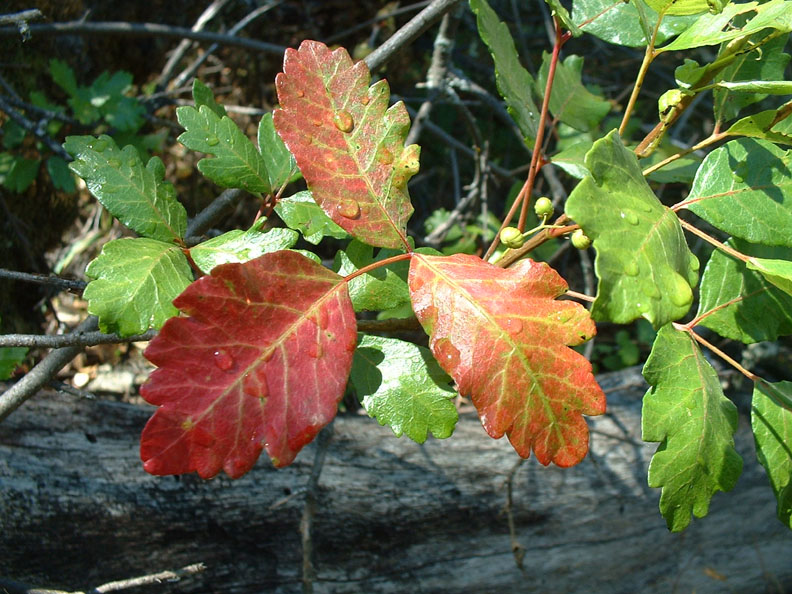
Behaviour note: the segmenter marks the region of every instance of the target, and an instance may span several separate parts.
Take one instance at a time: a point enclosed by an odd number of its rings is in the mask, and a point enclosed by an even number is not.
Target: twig
[[[184,38],[203,42],[218,43],[222,45],[242,47],[251,50],[282,55],[286,48],[279,45],[231,35],[201,31],[192,31],[187,28],[165,25],[157,23],[95,22],[71,21],[72,22],[30,25],[30,32],[34,34],[49,35],[71,35],[76,34],[95,35],[150,36]],[[17,35],[16,29],[8,27],[0,27],[0,37]]]
[[[313,593],[313,584],[316,578],[316,572],[313,560],[312,528],[318,499],[318,485],[328,447],[333,435],[333,421],[320,432],[317,441],[317,447],[311,472],[306,489],[306,498],[300,523],[300,530],[303,553],[303,573],[302,580],[304,593],[309,594]]]
[[[523,566],[523,561],[526,551],[525,547],[518,541],[517,537],[513,511],[513,484],[516,473],[526,460],[521,457],[513,466],[507,477],[506,486],[506,502],[504,509],[507,516],[507,521],[509,529],[511,545],[511,549],[515,560],[515,564],[519,570],[525,574],[525,570]]]
[[[185,236],[189,241],[189,237],[201,235],[226,213],[241,194],[241,190],[232,188],[224,191],[188,223]]]
[[[12,24],[21,25],[22,23],[42,17],[42,12],[38,9],[30,9],[14,13],[0,15],[0,25]]]
[[[193,42],[187,39],[182,39],[179,44],[168,59],[164,67],[157,84],[158,88],[164,88],[168,84],[177,65]],[[191,29],[193,31],[199,31],[203,29],[205,25],[219,13],[230,0],[214,0],[200,15]]]
[[[80,346],[69,346],[54,350],[30,371],[17,383],[0,395],[0,423],[33,395],[43,386],[63,367],[84,349]],[[72,333],[76,335],[97,330],[99,322],[95,316],[88,316]]]
[[[28,282],[50,286],[62,290],[77,292],[82,292],[88,283],[82,281],[62,278],[54,275],[37,274],[14,271],[0,268],[0,279]]]
[[[106,583],[92,590],[87,594],[102,594],[108,592],[117,591],[140,586],[160,583],[164,581],[178,581],[183,578],[189,576],[202,572],[207,568],[204,563],[196,563],[174,571],[165,571],[138,577]]]
[[[105,344],[117,344],[152,340],[157,334],[157,330],[150,330],[144,333],[125,337],[114,334],[110,334],[97,331],[76,334],[72,333],[63,335],[40,335],[10,334],[0,335],[0,347],[55,348],[60,348],[70,346],[77,346],[84,347]]]
[[[338,42],[345,37],[370,26],[375,25],[392,17],[422,8],[429,4],[429,0],[414,3],[383,14],[378,14],[374,17],[331,36],[323,41],[328,46]]]
[[[192,64],[179,74],[174,81],[174,86],[179,87],[192,77],[198,69],[220,46],[218,43],[214,43]],[[273,8],[282,3],[282,0],[273,0],[268,5],[260,7],[252,11],[230,29],[227,35],[236,35],[249,24]]]
[[[33,122],[13,108],[3,97],[0,97],[0,111],[4,112],[13,120],[24,129],[34,135],[47,145],[54,153],[62,157],[67,161],[71,161],[72,157],[66,152],[64,148],[48,135],[42,123],[38,125]]]
[[[433,0],[428,6],[402,27],[384,43],[363,60],[371,71],[376,70],[389,60],[395,54],[425,31],[445,13],[455,7],[462,0]]]

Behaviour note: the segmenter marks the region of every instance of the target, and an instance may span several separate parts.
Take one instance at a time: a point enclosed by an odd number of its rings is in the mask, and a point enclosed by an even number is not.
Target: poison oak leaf
[[[471,397],[486,430],[494,439],[506,434],[518,454],[527,458],[533,450],[540,463],[567,467],[581,462],[588,450],[588,429],[582,415],[598,415],[605,413],[605,396],[592,374],[591,366],[585,358],[568,347],[580,344],[594,335],[596,329],[587,311],[575,302],[554,300],[568,289],[565,281],[547,264],[524,260],[509,269],[501,269],[473,256],[459,254],[447,258],[414,254],[411,260],[409,283],[414,312],[430,337],[430,348],[443,369],[454,379],[461,394]]]
[[[173,303],[189,317],[171,318],[145,351],[145,356],[158,367],[140,392],[149,403],[160,406],[145,427],[141,439],[141,456],[146,471],[159,475],[197,471],[202,478],[212,477],[222,469],[234,479],[251,469],[263,448],[278,468],[290,464],[298,452],[333,418],[345,388],[356,343],[356,321],[345,283],[340,276],[295,252],[278,251],[241,264],[232,263],[219,266],[187,288]]]
[[[360,240],[377,247],[407,248],[406,224],[413,211],[407,191],[407,182],[418,170],[419,146],[403,146],[410,124],[409,117],[402,102],[388,108],[389,92],[387,81],[381,80],[369,88],[370,74],[364,62],[354,63],[343,48],[331,51],[323,44],[315,41],[304,41],[297,50],[287,48],[284,60],[284,71],[276,76],[276,86],[281,109],[274,111],[273,121],[276,129],[295,158],[315,201],[338,225]]]

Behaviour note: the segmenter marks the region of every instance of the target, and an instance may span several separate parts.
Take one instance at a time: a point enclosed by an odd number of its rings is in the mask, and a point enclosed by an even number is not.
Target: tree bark
[[[741,417],[737,446],[745,460],[745,471],[733,493],[715,495],[707,518],[695,520],[683,534],[670,534],[657,510],[658,491],[646,486],[647,464],[657,445],[640,442],[640,400],[646,387],[636,369],[599,377],[608,395],[609,414],[592,420],[592,451],[585,461],[572,469],[544,468],[531,459],[522,464],[506,440],[490,440],[474,415],[464,415],[451,439],[418,445],[361,416],[338,417],[320,478],[312,529],[314,592],[626,592],[782,592],[792,588],[792,537],[775,517],[775,503],[764,471],[756,464],[747,418]],[[0,425],[0,576],[42,587],[84,591],[108,581],[204,562],[208,570],[175,583],[149,587],[144,591],[205,593],[302,592],[302,550],[299,526],[316,446],[309,445],[290,468],[276,470],[264,459],[243,479],[148,476],[138,459],[137,438],[153,408],[105,401],[88,401],[42,392]],[[519,568],[512,547],[523,557]],[[505,504],[511,486],[510,512]]]

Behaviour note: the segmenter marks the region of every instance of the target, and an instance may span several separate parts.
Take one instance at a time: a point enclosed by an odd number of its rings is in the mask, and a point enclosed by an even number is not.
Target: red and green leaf
[[[589,361],[569,347],[580,344],[594,335],[596,329],[587,311],[576,302],[555,300],[568,289],[566,282],[547,264],[524,260],[509,269],[502,269],[469,255],[438,257],[415,254],[412,258],[409,283],[414,312],[430,337],[430,348],[442,367],[454,379],[461,394],[471,396],[487,432],[495,439],[507,434],[515,450],[525,458],[533,451],[540,463],[567,467],[581,462],[588,450],[588,428],[582,416],[604,414],[606,397],[594,378]]]
[[[286,49],[284,71],[277,76],[276,85],[281,108],[273,114],[276,129],[293,155],[317,203],[341,227],[357,238],[373,246],[394,248],[407,247],[406,224],[413,211],[407,191],[407,182],[418,170],[419,146],[403,147],[410,124],[409,117],[401,101],[388,109],[390,91],[386,80],[381,80],[369,88],[370,74],[364,62],[354,63],[342,47],[331,52],[323,43],[305,40],[298,50]]]
[[[173,303],[189,317],[171,318],[144,353],[158,367],[140,392],[149,403],[160,406],[146,426],[141,437],[141,456],[146,471],[159,475],[197,471],[202,478],[212,477],[222,469],[234,479],[251,469],[263,448],[278,468],[290,464],[298,453],[334,416],[347,382],[356,343],[356,321],[345,283],[340,276],[299,254],[280,250],[242,264],[234,263],[218,266],[185,290]]]

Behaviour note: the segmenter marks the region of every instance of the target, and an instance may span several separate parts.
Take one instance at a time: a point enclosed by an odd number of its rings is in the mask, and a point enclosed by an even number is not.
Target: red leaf
[[[580,462],[588,452],[588,428],[581,414],[598,415],[605,412],[605,395],[594,379],[589,361],[568,347],[580,344],[595,333],[596,329],[586,309],[574,302],[554,300],[568,289],[564,280],[547,264],[524,260],[509,269],[502,269],[469,255],[442,257],[414,254],[410,263],[409,284],[414,311],[430,338],[430,348],[442,367],[453,377],[461,394],[471,396],[487,432],[495,439],[506,433],[518,454],[527,458],[533,450],[540,463],[568,467]]]
[[[369,88],[370,74],[364,62],[353,63],[343,47],[331,52],[324,44],[314,41],[304,41],[298,50],[286,49],[283,71],[275,79],[281,109],[274,112],[274,126],[294,156],[315,200],[336,223],[357,238],[371,245],[390,248],[409,247],[406,237],[406,224],[413,211],[406,187],[408,179],[418,171],[419,146],[413,145],[405,148],[403,143],[410,125],[409,117],[403,104],[399,102],[388,109],[389,91],[387,81],[381,80]]]
[[[344,392],[356,343],[356,322],[346,286],[341,277],[296,252],[278,251],[241,264],[223,264],[188,287],[173,303],[190,317],[171,318],[145,351],[145,356],[158,367],[140,392],[150,404],[161,405],[144,429],[141,439],[141,456],[146,471],[159,475],[197,471],[202,478],[212,477],[222,469],[234,479],[251,469],[264,447],[276,467],[289,465],[299,451],[336,415],[336,407]]]

